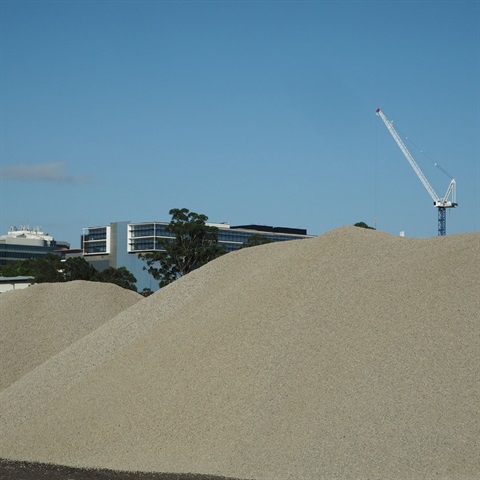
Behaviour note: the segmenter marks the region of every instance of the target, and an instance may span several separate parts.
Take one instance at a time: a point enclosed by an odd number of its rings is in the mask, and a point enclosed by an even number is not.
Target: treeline
[[[171,236],[165,239],[158,239],[157,244],[159,250],[144,254],[140,256],[146,263],[145,269],[159,282],[159,286],[163,287],[220,256],[226,254],[227,250],[218,244],[218,228],[207,224],[208,216],[192,212],[186,208],[170,210],[171,219],[165,229]],[[242,247],[248,247],[273,242],[266,237],[258,234],[252,236]]]
[[[226,253],[226,250],[218,245],[218,228],[206,224],[208,216],[183,209],[170,209],[171,221],[164,229],[170,234],[169,238],[158,240],[157,245],[159,250],[139,256],[146,264],[143,269],[147,271],[159,282],[159,286],[163,287],[214,259]],[[0,276],[6,277],[25,276],[34,277],[35,283],[83,280],[113,283],[130,290],[137,291],[135,276],[124,267],[117,268],[109,267],[99,272],[82,257],[71,257],[64,261],[56,254],[49,253],[44,258],[14,261],[0,268]],[[242,246],[249,247],[272,242],[265,235],[254,234]],[[370,229],[374,229],[364,222],[357,222],[354,226]],[[148,288],[140,293],[146,297],[152,293]]]
[[[170,209],[171,220],[165,229],[171,236],[166,239],[159,239],[157,243],[159,250],[139,256],[146,262],[144,270],[148,271],[159,283],[162,288],[177,279],[228,252],[218,245],[218,228],[205,224],[209,217],[184,209]],[[6,277],[25,276],[33,277],[35,283],[56,282],[63,282],[77,280],[83,280],[113,283],[130,290],[137,291],[135,276],[124,267],[117,268],[109,267],[99,272],[81,256],[68,258],[64,261],[56,254],[49,253],[43,258],[13,261],[4,266],[0,266],[0,276]],[[267,237],[258,234],[252,236],[242,246],[249,247],[272,242]],[[140,294],[147,296],[153,292],[149,289],[144,289]]]
[[[34,259],[21,260],[9,262],[5,265],[0,267],[0,276],[5,277],[30,276],[34,278],[34,283],[41,283],[64,282],[78,280],[95,281],[109,283],[113,283],[129,290],[137,291],[135,276],[124,267],[117,268],[109,267],[99,272],[82,257],[73,257],[69,258],[64,261],[58,255],[51,253],[47,253],[45,257]]]

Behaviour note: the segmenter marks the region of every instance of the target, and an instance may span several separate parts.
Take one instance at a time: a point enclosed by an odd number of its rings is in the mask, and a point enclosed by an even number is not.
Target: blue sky
[[[458,208],[447,213],[447,233],[480,231],[480,1],[140,1],[46,1],[0,0],[1,31],[0,38],[0,234],[7,233],[9,225],[40,225],[47,232],[78,247],[83,227],[105,225],[115,221],[169,221],[169,209],[185,207],[208,216],[212,222],[251,223],[305,228],[314,235],[362,220],[396,236],[402,230],[410,237],[429,237],[437,234],[437,213],[429,196],[375,111],[379,106],[392,121],[435,190],[443,196],[450,180],[433,164],[437,163],[456,177]]]

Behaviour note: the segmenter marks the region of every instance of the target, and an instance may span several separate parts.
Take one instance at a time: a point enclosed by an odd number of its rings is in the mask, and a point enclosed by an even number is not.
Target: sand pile
[[[48,284],[36,284],[26,289],[8,292],[0,295],[0,391],[51,357],[64,349],[138,301],[143,297],[137,293],[121,288],[114,284],[79,281]]]
[[[126,310],[0,392],[0,457],[115,469],[174,472],[194,472],[261,480],[337,478],[346,479],[383,478],[394,479],[479,478],[480,330],[478,288],[480,284],[480,235],[475,233],[428,239],[407,239],[355,227],[343,227],[315,239],[266,245],[225,255]]]

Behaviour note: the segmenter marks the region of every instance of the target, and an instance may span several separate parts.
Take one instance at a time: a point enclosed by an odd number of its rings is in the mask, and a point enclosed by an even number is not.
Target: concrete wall
[[[9,282],[0,282],[0,293],[8,292],[8,291],[24,289],[29,287],[32,283],[30,282],[21,281],[17,282],[13,280]]]

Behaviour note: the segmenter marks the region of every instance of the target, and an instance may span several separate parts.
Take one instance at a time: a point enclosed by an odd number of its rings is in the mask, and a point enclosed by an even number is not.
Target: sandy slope
[[[480,282],[480,235],[476,233],[421,240],[395,237],[380,232],[345,226],[314,239],[251,248],[222,257],[121,313],[0,393],[0,456],[84,466],[137,470],[205,473],[255,479],[479,478],[480,331],[478,289]]]
[[[47,284],[36,284],[26,289],[0,294],[0,390],[9,385],[34,368],[101,325],[144,297],[136,293],[111,284],[94,282],[75,281],[74,282]]]

